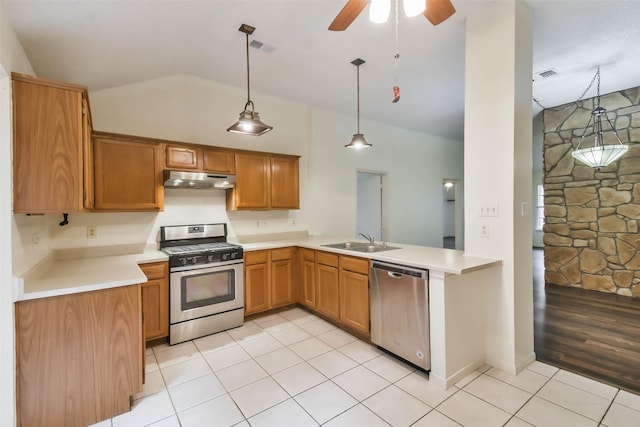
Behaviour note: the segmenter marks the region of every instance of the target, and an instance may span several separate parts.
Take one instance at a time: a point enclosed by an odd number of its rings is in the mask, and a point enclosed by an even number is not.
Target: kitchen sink
[[[402,248],[388,246],[384,244],[374,244],[372,245],[367,242],[343,242],[339,243],[327,244],[321,246],[339,249],[349,250],[366,253],[372,253],[385,251],[390,250],[400,249]]]

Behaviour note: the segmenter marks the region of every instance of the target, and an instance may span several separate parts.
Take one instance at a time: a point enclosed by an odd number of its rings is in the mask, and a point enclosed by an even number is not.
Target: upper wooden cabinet
[[[234,151],[216,147],[209,148],[205,146],[201,146],[182,144],[167,144],[165,147],[165,168],[170,169],[196,171],[229,174],[234,174],[235,170]]]
[[[256,210],[279,209],[299,209],[299,156],[263,153],[236,153],[235,159],[236,169],[236,187],[227,191],[227,210]]]
[[[149,139],[99,132],[94,132],[95,197],[95,210],[114,211],[158,211],[163,209],[164,199],[164,194],[162,168],[163,161],[162,150],[162,144]]]
[[[91,208],[92,171],[91,166],[91,121],[86,87],[13,73],[12,77],[13,111],[13,181],[14,185],[13,208],[16,213],[47,213],[80,212]]]

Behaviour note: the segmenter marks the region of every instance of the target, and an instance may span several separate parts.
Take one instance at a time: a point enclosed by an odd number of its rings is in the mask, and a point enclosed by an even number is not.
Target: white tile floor
[[[101,427],[192,427],[212,426],[297,427],[324,425],[334,427],[414,426],[419,427],[459,426],[558,427],[605,426],[609,427],[640,426],[640,396],[537,362],[516,376],[488,367],[475,371],[447,391],[430,384],[426,375],[299,308],[295,308],[279,314],[266,316],[247,323],[242,327],[174,346],[163,345],[147,350],[147,379],[143,391],[136,397],[132,411],[95,425]]]

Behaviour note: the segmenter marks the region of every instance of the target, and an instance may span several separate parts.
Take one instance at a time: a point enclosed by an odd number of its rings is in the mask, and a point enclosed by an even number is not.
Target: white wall
[[[14,273],[12,258],[12,251],[16,238],[12,236],[17,228],[12,221],[12,181],[11,116],[10,71],[33,73],[33,70],[15,33],[11,27],[0,3],[0,233],[3,237],[0,241],[0,426],[15,426],[15,362],[13,292],[12,278]],[[40,226],[44,228],[43,239],[46,232],[43,219],[39,217]]]
[[[486,363],[514,374],[533,360],[533,311],[531,257],[532,237],[530,216],[521,216],[521,203],[531,203],[531,156],[532,123],[531,99],[532,33],[531,12],[525,3],[511,0],[490,3],[484,9],[467,20],[465,95],[465,182],[466,254],[494,257],[504,260],[502,268],[491,269],[495,276],[484,285],[486,317]],[[487,204],[497,205],[499,213],[494,217],[480,216],[480,208]],[[481,227],[489,227],[489,237],[481,236]]]
[[[361,131],[374,147],[364,150],[345,150],[344,145],[349,142],[355,130],[355,116],[350,116],[314,107],[311,134],[312,145],[310,153],[311,162],[309,173],[312,195],[310,205],[311,227],[316,234],[353,236],[356,229],[356,195],[358,169],[385,172],[386,220],[385,241],[442,247],[442,178],[463,179],[463,145],[459,142],[361,119]]]

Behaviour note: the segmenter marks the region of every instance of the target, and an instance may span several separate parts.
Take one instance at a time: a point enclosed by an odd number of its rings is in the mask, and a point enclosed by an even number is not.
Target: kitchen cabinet
[[[344,256],[340,256],[340,321],[350,328],[369,335],[370,330],[369,311],[370,307],[369,296],[369,261],[366,259]]]
[[[302,304],[314,310],[316,306],[315,266],[315,255],[313,250],[309,249],[300,249],[300,264],[301,266],[300,270],[302,286],[300,294]]]
[[[183,170],[229,174],[235,174],[235,156],[233,151],[227,149],[215,147],[209,147],[198,145],[176,144],[165,144],[165,169]]]
[[[340,315],[339,280],[339,256],[332,253],[320,251],[315,251],[316,285],[316,310],[334,320],[339,320]]]
[[[104,211],[159,211],[163,209],[164,203],[163,173],[162,168],[163,163],[162,144],[156,141],[138,137],[100,132],[94,132],[95,202],[95,210]]]
[[[227,190],[227,210],[236,210],[299,209],[299,156],[251,152],[237,152],[235,157],[236,171],[236,184],[234,188]]]
[[[154,263],[141,264],[140,267],[149,281],[141,285],[143,321],[145,341],[147,342],[168,337],[169,328],[169,307],[168,300],[169,296],[168,279],[168,262],[158,262]]]
[[[15,213],[48,213],[81,212],[92,208],[92,193],[91,121],[87,87],[12,73],[13,119],[13,208]]]
[[[245,314],[252,314],[291,304],[295,301],[293,282],[294,270],[295,248],[282,248],[278,249],[245,252],[244,262],[245,266]]]
[[[17,425],[21,427],[57,426],[84,427],[130,410],[130,398],[142,390],[143,357],[140,284],[102,290],[16,302],[15,306],[16,336]]]

